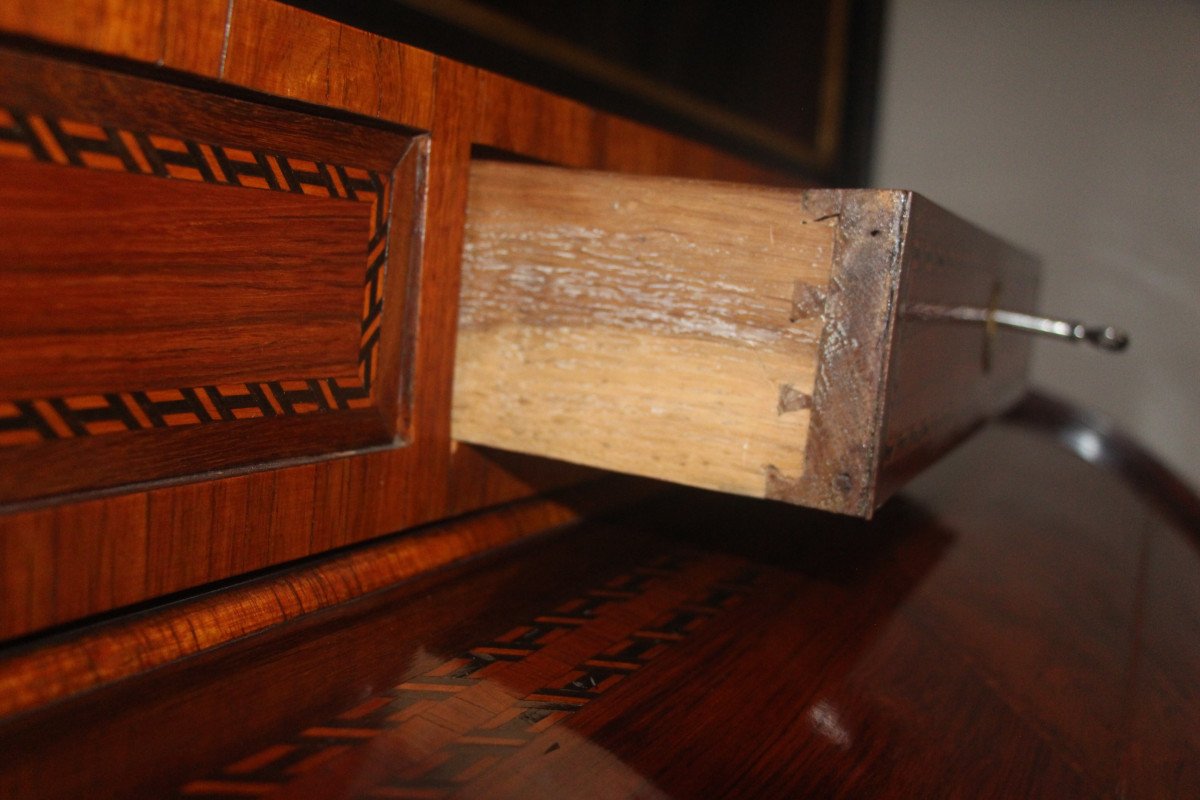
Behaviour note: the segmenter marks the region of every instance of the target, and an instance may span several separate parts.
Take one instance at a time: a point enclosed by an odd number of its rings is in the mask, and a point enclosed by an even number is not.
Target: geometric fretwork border
[[[376,741],[375,755],[388,761],[389,769],[376,785],[356,787],[356,797],[447,798],[532,742],[537,735],[564,722],[591,703],[601,700],[612,686],[637,674],[641,669],[741,602],[757,588],[759,571],[740,559],[729,561],[679,551],[666,554],[611,579],[542,614],[536,615],[496,638],[484,641],[387,691],[373,694],[331,719],[297,731],[201,779],[180,786],[178,796],[196,800],[287,795],[288,784],[363,746]],[[487,711],[478,723],[463,724],[439,749],[407,764],[402,747],[389,754],[386,737],[411,719],[426,715],[448,729],[466,714],[438,708],[460,702]],[[536,690],[507,693],[506,701],[461,700],[482,685],[525,684],[530,677],[549,681]],[[560,654],[536,658],[570,635],[589,642],[594,651],[574,664],[562,661]],[[724,574],[687,591],[686,565],[696,557],[700,567],[713,567]],[[656,615],[632,631],[615,633],[602,619],[637,618],[639,606]],[[669,588],[652,601],[648,592],[656,586]],[[490,678],[496,669],[505,670],[509,678]],[[560,669],[548,672],[546,664],[558,664]]]
[[[0,402],[0,447],[64,438],[218,422],[257,417],[293,415],[366,407],[371,404],[370,389],[377,366],[390,215],[386,178],[372,170],[287,156],[276,152],[229,147],[175,137],[92,124],[0,107],[0,159],[36,160],[71,167],[125,172],[162,178],[310,195],[371,204],[358,374],[355,378],[299,377],[290,380],[202,386]]]

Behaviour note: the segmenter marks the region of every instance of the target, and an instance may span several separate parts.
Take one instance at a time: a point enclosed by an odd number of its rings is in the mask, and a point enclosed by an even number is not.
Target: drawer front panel
[[[313,142],[323,153],[305,152],[303,139],[315,118],[107,74],[101,85],[119,91],[153,90],[174,95],[175,106],[121,103],[110,118],[94,102],[78,103],[50,81],[0,88],[0,282],[0,503],[150,480],[389,443],[397,436],[397,392],[374,392],[383,338],[400,336],[405,298],[388,296],[388,287],[405,287],[412,219],[392,219],[394,192],[416,193],[416,170],[402,168],[410,138],[351,126],[356,144],[376,137],[371,163],[361,163],[362,146],[338,159],[326,134]],[[47,69],[96,74],[83,68],[55,64]],[[188,112],[202,118],[190,134]],[[241,119],[269,124],[250,129]],[[384,309],[397,306],[386,326]]]
[[[0,238],[17,245],[10,251],[0,341],[7,355],[0,362],[0,397],[10,402],[123,388],[130,391],[328,376],[351,378],[357,373],[365,242],[370,208],[362,204],[211,186],[32,163],[7,163],[0,184]],[[312,227],[312,235],[293,236],[296,226]]]

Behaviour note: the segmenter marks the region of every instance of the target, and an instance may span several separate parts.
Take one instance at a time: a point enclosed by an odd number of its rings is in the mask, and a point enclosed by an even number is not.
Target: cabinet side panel
[[[905,482],[988,419],[1007,409],[1024,394],[1032,343],[1029,335],[989,327],[980,321],[973,323],[937,318],[945,309],[964,308],[1035,312],[1039,264],[1035,258],[954,215],[921,196],[913,194],[903,253],[902,276],[886,395],[886,410],[879,446],[879,469],[874,503],[878,505]]]

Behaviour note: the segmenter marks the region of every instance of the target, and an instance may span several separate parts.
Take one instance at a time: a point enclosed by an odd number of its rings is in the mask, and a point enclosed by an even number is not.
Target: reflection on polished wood
[[[0,796],[489,797],[726,797],[730,796],[973,797],[1190,797],[1200,793],[1200,537],[1145,502],[1122,477],[1090,466],[1036,431],[998,424],[920,478],[870,524],[774,504],[680,491],[618,516],[571,526],[553,537],[314,614],[261,634],[0,724]]]

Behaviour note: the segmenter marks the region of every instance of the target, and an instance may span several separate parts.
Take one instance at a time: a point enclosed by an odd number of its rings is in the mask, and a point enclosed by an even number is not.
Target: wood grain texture
[[[1036,266],[1027,256],[908,192],[793,190],[576,172],[523,164],[478,162],[472,170],[455,392],[454,436],[465,441],[708,488],[867,516],[897,487],[981,422],[1015,402],[1023,390],[1028,344],[1008,335],[990,343],[995,355],[983,363],[984,326],[921,322],[910,317],[906,304],[988,307],[994,286],[1006,287],[993,301],[1016,310],[1031,310]]]
[[[13,0],[0,7],[0,26],[11,32],[63,46],[165,66],[208,77],[219,77],[224,50],[227,19],[234,0],[77,0],[73,2],[48,4],[37,0]]]
[[[227,26],[231,18],[235,0],[164,0],[163,54],[161,60],[163,66],[210,78],[220,78],[226,55]]]
[[[1190,687],[1200,663],[1200,557],[1195,530],[1173,524],[1118,475],[1088,465],[1046,437],[996,425],[921,476],[870,523],[714,494],[678,492],[646,508],[585,523],[521,549],[291,620],[278,628],[0,722],[0,791],[16,797],[215,796],[218,792],[313,798],[412,795],[515,797],[804,797],[1192,797],[1200,790],[1199,706]],[[469,523],[478,532],[493,526],[485,515]]]
[[[407,136],[310,112],[303,114],[264,103],[226,96],[211,89],[202,91],[30,52],[0,47],[0,69],[4,73],[3,97],[7,105],[27,112],[71,119],[81,123],[155,133],[252,150],[263,147],[285,154],[301,154],[313,160],[354,165],[373,170],[390,171],[409,144]]]
[[[460,259],[470,147],[489,140],[477,132],[499,127],[517,132],[508,143],[528,158],[590,167],[698,177],[768,175],[745,161],[623,120],[587,111],[595,130],[586,138],[559,137],[560,121],[580,118],[580,105],[393,42],[378,42],[334,23],[272,2],[234,2],[280,35],[267,38],[245,21],[239,24],[240,48],[260,47],[235,66],[233,40],[225,41],[220,3],[171,2],[165,16],[139,24],[140,3],[89,18],[87,42],[69,33],[37,35],[55,14],[15,13],[23,4],[3,4],[0,30],[12,37],[50,41],[105,56],[104,42],[150,36],[153,46],[122,54],[121,68],[160,78],[155,81],[51,57],[0,49],[3,91],[12,104],[49,116],[69,110],[79,122],[137,129],[251,149],[266,142],[274,150],[391,173],[408,137],[389,133],[395,123],[427,131],[396,174],[424,175],[428,194],[413,194],[422,235],[393,241],[390,258],[406,257],[413,266],[403,303],[386,304],[381,329],[406,333],[408,341],[383,339],[382,352],[411,352],[411,372],[381,378],[398,401],[396,412],[371,421],[349,411],[334,431],[319,429],[310,417],[236,421],[229,453],[270,451],[284,460],[232,468],[195,428],[139,434],[136,446],[114,449],[101,437],[72,441],[37,465],[9,460],[0,470],[10,487],[28,477],[55,491],[62,506],[7,510],[0,518],[1,573],[7,611],[0,616],[0,637],[18,636],[182,590],[299,555],[315,553],[587,479],[593,471],[453,444],[448,436]],[[202,83],[204,92],[171,85],[179,73],[156,70],[159,64],[210,79],[218,40],[236,79],[225,76],[239,97],[225,97],[219,82]],[[95,467],[97,487],[123,487],[125,497],[72,495],[72,457]],[[95,565],[66,544],[77,530],[95,531],[91,552],[121,554]],[[292,125],[297,111],[245,100],[245,90],[307,105],[302,128]],[[178,474],[181,463],[194,475],[190,484],[136,483],[147,475]],[[514,104],[482,102],[484,84],[506,83]],[[314,440],[338,449],[339,457],[303,465],[293,460],[311,456]],[[362,451],[366,443],[399,436],[405,446]],[[96,5],[72,0],[60,12],[70,17]],[[371,124],[346,123],[346,111],[374,118]],[[388,293],[396,292],[397,271],[389,271]],[[525,126],[540,129],[536,135],[518,134]],[[270,531],[266,543],[254,531]]]
[[[453,264],[453,269],[437,274],[443,304],[422,306],[421,330],[426,334],[417,341],[417,366],[426,377],[422,385],[424,418],[419,427],[438,436],[450,437],[451,411],[449,400],[456,362],[446,354],[453,351],[458,334],[458,300],[461,283],[460,264],[462,254],[472,148],[480,116],[480,96],[484,79],[479,70],[444,58],[437,59],[438,114],[431,143],[434,159],[430,176],[441,180],[430,184],[429,230],[425,240],[437,249],[425,255],[430,262]],[[451,440],[445,454],[448,458],[444,500],[447,513],[460,513],[583,482],[597,477],[598,472],[533,457],[473,447]],[[597,154],[582,140],[531,139],[527,157],[543,159],[555,151],[572,161],[595,158]],[[575,105],[559,99],[559,105],[547,104],[545,108],[552,116],[571,113]],[[563,147],[573,150],[564,154]]]
[[[64,46],[153,63],[162,57],[164,46],[163,32],[168,3],[164,0],[77,0],[65,3],[46,3],[39,0],[11,0],[0,5],[0,29]]]
[[[414,127],[429,128],[432,117],[433,54],[269,0],[77,0],[47,5],[36,0],[15,0],[0,9],[0,28],[13,34],[216,79],[272,95],[324,105]]]
[[[599,113],[580,103],[564,99],[495,74],[480,70],[476,74],[476,122],[472,137],[476,143],[506,151],[536,158],[545,162],[566,166],[585,167],[593,166],[600,156],[601,147],[598,137]]]
[[[16,532],[5,529],[7,520],[0,518],[0,562],[5,580],[0,581],[3,626],[6,633],[49,626],[61,620],[79,618],[94,613],[97,608],[111,608],[132,604],[144,598],[147,535],[145,495],[134,495],[114,499],[101,506],[82,504],[66,505],[30,520]],[[6,472],[20,469],[20,464],[6,465]],[[44,578],[51,573],[58,578],[53,583]]]
[[[319,118],[254,106],[26,55],[6,54],[16,78],[0,89],[0,156],[6,163],[0,198],[5,214],[0,230],[10,243],[0,265],[8,284],[0,333],[7,355],[0,362],[0,445],[20,451],[0,454],[0,463],[22,462],[27,469],[3,474],[1,500],[12,502],[295,457],[337,453],[392,441],[405,417],[400,389],[407,379],[411,274],[419,247],[422,169],[407,137],[340,124],[330,131]],[[250,418],[280,418],[298,414],[332,415],[318,424],[279,425],[276,443],[260,426],[244,439],[223,425]],[[338,149],[319,134],[347,132],[347,148],[383,170],[309,155]],[[165,100],[161,105],[117,102],[106,119],[98,102],[123,92]],[[174,437],[142,436],[150,429],[200,426],[211,430]],[[254,119],[259,139],[247,148],[239,119]],[[104,436],[122,437],[118,445],[87,443]],[[396,308],[386,315],[385,296],[393,296]],[[351,412],[375,408],[373,420]],[[276,147],[300,146],[300,155]]]
[[[868,517],[874,511],[878,428],[887,400],[884,391],[894,327],[893,317],[901,270],[899,253],[904,230],[905,193],[881,191],[833,191],[813,193],[809,202],[815,215],[838,220],[833,268],[825,300],[806,467],[799,477],[777,472],[770,475],[767,493],[770,497],[822,509]]]
[[[1030,342],[1005,334],[993,342],[991,363],[984,362],[984,327],[927,323],[914,319],[908,310],[915,302],[988,308],[991,301],[1019,311],[1033,311],[1037,264],[1029,255],[945,211],[915,193],[899,191],[848,191],[828,193],[824,201],[839,220],[834,269],[825,309],[806,473],[795,481],[782,474],[773,478],[770,497],[867,517],[909,478],[944,454],[979,424],[1015,403],[1025,390]]]
[[[825,509],[867,516],[911,477],[938,458],[986,420],[1014,404],[1024,392],[1031,349],[1027,338],[1004,332],[988,343],[987,327],[918,319],[916,306],[998,308],[1034,312],[1038,264],[1032,257],[911,192],[841,192],[828,195],[829,212],[838,214],[837,258],[827,300],[808,457],[808,470],[797,481],[778,475],[769,494],[773,497]]]
[[[781,401],[780,397],[812,393],[820,319],[791,321],[791,296],[797,283],[825,285],[832,255],[833,225],[805,214],[800,194],[717,184],[611,176],[479,161],[472,168],[455,386],[453,435],[461,440],[742,494],[763,495],[768,466],[791,473],[802,472],[809,412]]]
[[[0,491],[6,499],[6,514],[0,514],[0,529],[11,535],[23,537],[32,534],[23,528],[27,520],[41,516],[43,507],[65,501],[84,502],[114,490],[135,491],[181,478],[196,480],[216,479],[282,461],[319,457],[322,452],[335,455],[373,447],[391,440],[393,435],[377,408],[365,407],[332,412],[297,415],[270,415],[195,425],[195,417],[185,417],[181,425],[102,435],[63,438],[39,443],[0,448]],[[229,529],[228,536],[244,536],[244,526]],[[205,532],[197,529],[193,535],[203,537]]]
[[[371,210],[364,204],[190,183],[25,162],[6,162],[0,188],[0,238],[14,244],[3,255],[6,290],[0,305],[0,400],[324,376],[352,376],[357,372],[364,251]]]
[[[982,418],[993,416],[1016,403],[1023,394],[1033,345],[1031,336],[1006,330],[987,331],[987,327],[919,318],[916,307],[965,305],[1036,313],[1039,261],[1030,255],[982,231],[921,196],[912,196],[902,258],[902,283],[886,393],[888,400],[881,430],[877,497],[883,498],[976,427]]]
[[[374,396],[378,407],[385,410],[384,417],[395,439],[406,439],[411,435],[413,400],[413,366],[418,324],[418,303],[427,214],[427,179],[429,171],[429,137],[417,137],[392,172],[390,183],[403,189],[391,193],[389,232],[386,255],[387,265],[379,279],[377,294],[385,300],[379,326],[379,341],[373,366]]]
[[[428,129],[432,118],[433,55],[269,0],[236,0],[233,8],[222,80],[261,92],[345,110],[388,121]]]
[[[0,658],[0,718],[8,717],[202,653],[294,620],[346,603],[462,560],[481,551],[504,547],[581,519],[585,512],[611,511],[643,497],[646,489],[630,482],[610,479],[551,496],[529,499],[482,516],[436,525],[409,535],[384,540],[318,562],[294,568],[211,595],[197,597],[129,619],[120,619],[82,630],[51,645]],[[281,536],[247,537],[236,544],[243,554],[227,549],[219,555],[226,569],[242,571],[246,563],[261,560],[244,552],[255,547],[276,548],[287,541]],[[77,530],[71,544],[111,571],[118,553],[95,548],[106,541],[105,531]],[[226,513],[239,514],[245,507],[246,491],[256,491],[255,484],[245,480],[224,487],[228,500],[219,507]],[[95,583],[97,575],[80,572],[73,596],[86,597],[90,591],[120,591],[120,587]],[[184,551],[190,542],[158,543],[178,549],[175,570],[203,568],[205,562]],[[204,505],[179,495],[172,508],[151,508],[151,515],[197,513]],[[135,552],[144,549],[145,530],[129,531],[124,549]],[[313,479],[313,467],[288,475],[293,484]],[[307,515],[304,508],[292,508],[292,515]],[[62,512],[66,521],[73,519],[70,507]],[[297,554],[276,553],[277,561]],[[46,553],[54,547],[48,535]],[[288,487],[276,486],[281,495]]]

